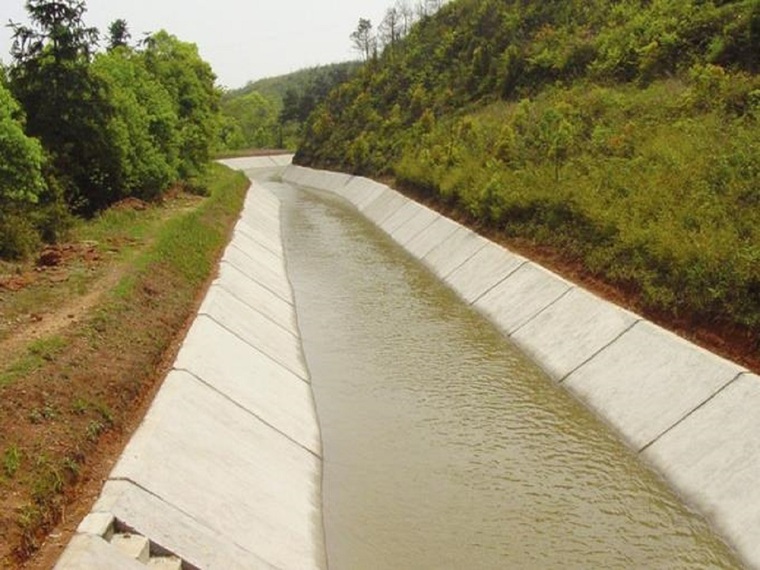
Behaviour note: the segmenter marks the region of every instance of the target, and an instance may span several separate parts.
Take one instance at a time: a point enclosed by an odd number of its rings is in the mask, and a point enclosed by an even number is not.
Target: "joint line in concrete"
[[[174,370],[187,373],[199,382],[219,395],[246,413],[260,422],[278,433],[316,458],[321,460],[321,457],[316,453],[298,441],[288,434],[264,419],[256,413],[238,402],[210,383],[192,371],[185,368],[174,368]]]
[[[562,383],[574,373],[596,358],[599,355],[614,344],[627,333],[633,329],[638,324],[645,320],[641,318],[638,318],[632,323],[612,339],[570,371],[564,376],[558,380],[559,385]]]
[[[170,502],[163,497],[143,485],[128,477],[109,477],[108,481],[115,482],[126,483],[131,485],[164,504],[168,507],[179,512],[201,526],[218,534],[219,533],[207,525],[204,521],[197,518],[193,515],[176,505]],[[127,525],[129,521],[119,521]],[[143,534],[143,532],[138,527],[137,531]],[[145,537],[150,539],[150,535]],[[114,513],[115,518],[118,520]]]
[[[441,279],[445,281],[446,280],[485,248],[488,244],[488,242],[484,240],[484,243],[476,251],[446,274]],[[429,252],[423,257],[423,260],[435,250],[437,246]]]
[[[282,252],[278,252],[268,248],[260,242],[248,236],[243,236],[261,247],[279,259],[284,259]],[[235,242],[234,237],[233,237],[229,245],[237,250],[247,257],[254,261],[258,261],[255,257],[251,255],[248,251]],[[281,236],[275,236],[279,238]]]
[[[393,239],[403,247],[404,247],[410,243],[436,222],[438,218],[434,218],[409,238],[402,243],[394,238]],[[403,227],[414,219],[414,215],[413,217],[397,229],[396,232],[402,229]]]
[[[198,313],[199,316],[205,316],[222,328],[259,353],[279,366],[285,369],[291,373],[306,384],[311,385],[310,381],[291,369],[291,368],[277,359],[263,351],[254,345],[224,324],[222,323],[213,316],[207,313]],[[302,353],[301,356],[303,358]]]
[[[511,271],[506,274],[503,278],[483,292],[472,301],[469,305],[474,305],[485,296],[508,279],[523,267],[531,262],[529,260],[525,260]]]
[[[385,217],[378,221],[373,223],[385,233],[388,235],[391,235],[387,231],[382,228],[382,224],[388,220],[394,215],[402,208],[407,204],[402,204],[400,207],[388,213]],[[399,194],[398,192],[388,187],[385,187],[390,191]]]
[[[300,340],[299,336],[266,314],[262,312],[256,307],[250,304],[231,291],[221,283],[214,283],[212,286],[218,287],[226,292],[231,296],[272,323],[283,330],[285,332],[294,337],[295,340]]]
[[[223,536],[219,531],[209,526],[202,520],[198,518],[176,505],[170,502],[154,492],[130,478],[126,477],[109,477],[108,481],[126,483],[131,485],[149,495],[164,504],[169,508],[174,510],[180,513],[198,525],[206,529],[217,536]],[[254,552],[235,541],[231,539],[230,543],[264,563],[272,567],[273,565]],[[152,541],[151,537],[143,533],[141,529],[137,528],[135,530],[147,538]],[[130,527],[129,521],[122,521],[116,517],[115,518]],[[185,561],[187,564],[191,561]]]
[[[656,436],[641,448],[638,451],[639,455],[644,452],[668,433],[674,429],[696,412],[707,405],[709,403],[727,388],[743,376],[750,373],[746,371],[742,371],[722,386],[717,389],[714,393],[701,403],[691,410],[686,413],[669,427]]]
[[[236,244],[234,240],[234,232],[238,232],[248,239],[254,242],[274,255],[279,256],[281,252],[276,251],[257,239],[252,235],[247,234],[244,230],[238,230],[236,225],[234,229],[232,238],[229,243],[229,245],[233,246],[245,253],[245,251]],[[244,224],[251,225],[247,221],[243,220]]]
[[[282,296],[281,294],[262,283],[248,273],[242,270],[236,266],[232,263],[226,260],[222,260],[221,263],[225,263],[249,279],[255,282],[269,291],[280,299],[286,302],[293,307],[294,304],[292,299],[288,299]]]
[[[534,320],[540,315],[548,309],[556,304],[563,298],[569,294],[573,290],[577,288],[573,285],[569,285],[567,289],[549,303],[540,309],[523,323],[511,332],[506,334],[508,336],[512,336]]]

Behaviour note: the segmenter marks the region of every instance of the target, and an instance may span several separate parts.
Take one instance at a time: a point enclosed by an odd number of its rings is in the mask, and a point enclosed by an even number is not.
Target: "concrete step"
[[[111,544],[117,547],[121,552],[134,559],[146,565],[150,558],[150,541],[145,537],[140,535],[127,533],[115,533],[111,540]]]
[[[147,564],[148,568],[159,570],[181,570],[182,566],[182,560],[175,556],[158,556],[150,558]]]

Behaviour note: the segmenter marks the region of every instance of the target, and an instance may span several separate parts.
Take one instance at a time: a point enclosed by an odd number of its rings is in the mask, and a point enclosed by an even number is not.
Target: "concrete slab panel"
[[[427,255],[432,251],[437,248],[452,235],[453,235],[460,226],[455,222],[443,216],[439,216],[433,223],[403,245],[411,254],[424,262]],[[430,264],[426,263],[425,264],[434,269]]]
[[[351,175],[343,173],[331,172],[317,171],[310,180],[309,178],[310,186],[317,189],[332,192],[341,195],[345,186],[353,176]]]
[[[265,201],[257,201],[259,198],[248,198],[241,213],[240,219],[244,220],[254,226],[261,226],[275,231],[279,235],[280,204],[278,198],[270,197],[275,202]],[[249,192],[248,196],[252,196]]]
[[[237,158],[220,159],[217,162],[235,170],[244,170],[271,167],[275,163],[268,157],[235,157]]]
[[[650,323],[641,321],[590,361],[571,374],[563,383],[618,431],[635,450],[641,450],[713,396],[744,370],[739,366],[722,359]]]
[[[418,212],[422,211],[422,207],[413,201],[406,199],[404,205],[398,210],[379,224],[379,227],[389,235],[391,235],[415,216]]]
[[[275,272],[284,274],[286,270],[284,256],[279,255],[245,233],[233,231],[231,243],[231,246],[239,249],[247,255],[256,259],[271,269]]]
[[[429,227],[441,217],[438,213],[424,206],[420,206],[417,210],[414,216],[392,233],[392,238],[398,243],[406,248],[407,244],[412,241],[420,234]]]
[[[307,188],[324,189],[323,185],[329,185],[330,174],[325,175],[325,171],[322,171],[308,168],[304,168],[300,175],[298,177],[298,185]]]
[[[319,505],[320,459],[245,410],[184,372],[174,371],[169,374],[146,417],[126,448],[110,478],[131,481],[217,532],[234,544],[243,545],[274,567],[296,569],[321,567],[323,558],[321,548],[322,532]]]
[[[233,230],[230,245],[237,248],[246,254],[257,259],[278,273],[285,273],[285,255],[271,250],[264,244],[247,234]]]
[[[307,169],[303,176],[301,180],[301,185],[308,187],[317,187],[320,179],[319,171],[312,169]]]
[[[219,274],[214,283],[229,292],[252,308],[295,335],[298,335],[298,331],[294,306],[276,295],[271,291],[228,263],[221,263],[219,269]]]
[[[249,344],[306,381],[309,377],[301,353],[300,339],[284,328],[279,326],[259,312],[251,308],[228,292],[212,284],[199,310],[199,314],[207,315]]]
[[[366,218],[379,226],[384,221],[400,209],[407,203],[407,199],[394,190],[386,189],[386,191],[380,195],[374,200],[362,211]]]
[[[294,154],[285,154],[281,155],[274,155],[269,157],[276,165],[281,166],[286,166],[291,165]]]
[[[75,570],[98,569],[121,570],[145,570],[146,566],[122,553],[115,547],[102,538],[94,535],[86,534],[77,534],[71,540],[54,568],[58,570]]]
[[[90,513],[80,523],[76,530],[77,534],[88,534],[98,536],[108,541],[113,537],[115,520],[113,515],[109,513]]]
[[[369,179],[361,177],[355,177],[348,182],[343,191],[343,196],[358,209],[362,211],[375,201],[379,197],[388,190],[387,186]]]
[[[118,520],[142,534],[150,537],[154,543],[179,556],[194,567],[212,570],[242,570],[251,568],[255,569],[276,570],[274,566],[263,560],[254,553],[235,543],[227,537],[159,498],[127,481],[110,480],[106,483],[100,496],[93,509],[94,512],[107,512],[116,516]]]
[[[555,303],[549,306],[512,334],[512,339],[537,361],[556,380],[561,380],[613,341],[636,323],[641,318],[579,288],[573,288]],[[525,266],[506,281],[513,283],[528,271],[530,266]],[[523,298],[534,295],[538,290],[526,289]]]
[[[507,335],[511,335],[545,309],[557,301],[572,288],[571,284],[558,276],[537,265],[530,263],[520,264],[519,258],[512,258],[512,264],[519,267],[475,302],[474,306],[487,315],[491,321]]]
[[[244,201],[243,217],[259,213],[264,215],[268,218],[279,219],[280,202],[278,198],[272,194],[272,192],[257,185],[256,187],[252,186],[249,190]]]
[[[444,279],[487,245],[487,241],[476,233],[446,218],[442,218],[422,234],[416,238],[415,242],[425,241],[427,251],[422,257],[423,263],[432,269],[439,278]]]
[[[294,165],[290,165],[285,168],[282,174],[282,180],[287,183],[296,185],[300,185],[302,180],[307,176],[309,169],[300,166]]]
[[[252,279],[268,289],[282,299],[292,304],[292,290],[289,282],[286,276],[275,268],[268,266],[261,260],[247,254],[233,244],[226,249],[221,261],[228,263]]]
[[[279,205],[279,201],[266,186],[265,181],[259,180],[252,180],[247,197],[251,197],[264,203],[271,205]]]
[[[174,368],[188,371],[264,421],[317,455],[321,455],[321,443],[315,408],[310,385],[304,379],[297,376],[261,352],[252,347],[208,317],[200,315],[190,329],[177,357]]]
[[[669,479],[691,504],[706,513],[718,530],[729,537],[750,566],[760,567],[760,455],[760,376],[745,374],[729,385],[703,406],[699,408],[646,449],[643,455]]]
[[[249,210],[242,212],[239,221],[247,224],[251,227],[257,229],[259,233],[263,234],[268,237],[268,241],[279,240],[280,233],[279,212],[273,213],[266,213],[259,211],[255,211]]]
[[[234,227],[234,232],[239,232],[243,234],[257,242],[280,258],[284,258],[284,248],[278,232],[276,234],[271,231],[266,231],[258,226],[253,226],[241,218]]]
[[[471,257],[445,278],[445,282],[450,286],[466,301],[471,304],[493,288],[521,266],[526,263],[525,259],[510,252],[484,239],[484,245]],[[482,306],[488,309],[488,314],[499,314],[499,302],[495,296]]]

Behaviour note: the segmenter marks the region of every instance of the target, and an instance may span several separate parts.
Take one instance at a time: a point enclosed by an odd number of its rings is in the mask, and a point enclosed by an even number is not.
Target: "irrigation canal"
[[[591,413],[552,381],[482,317],[456,297],[416,261],[335,196],[275,182],[265,183],[283,202],[283,230],[289,274],[294,288],[298,319],[322,432],[323,454],[323,507],[328,559],[331,570],[526,568],[736,568],[740,564],[720,539],[695,515]]]

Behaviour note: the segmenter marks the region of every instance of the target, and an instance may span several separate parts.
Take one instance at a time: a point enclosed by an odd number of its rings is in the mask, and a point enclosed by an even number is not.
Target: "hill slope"
[[[713,332],[747,347],[757,359],[760,330],[760,1],[554,1],[527,3],[514,0],[457,0],[415,26],[408,36],[368,62],[352,81],[339,87],[310,117],[296,162],[366,174],[394,176],[398,183],[459,212],[508,240],[546,250],[626,293],[639,311]]]
[[[278,147],[295,148],[303,123],[316,105],[324,99],[332,88],[351,77],[359,67],[359,62],[346,62],[300,70],[286,75],[262,79],[248,84],[241,89],[228,91],[223,95],[220,105],[222,116],[221,143],[225,150],[274,148]]]

